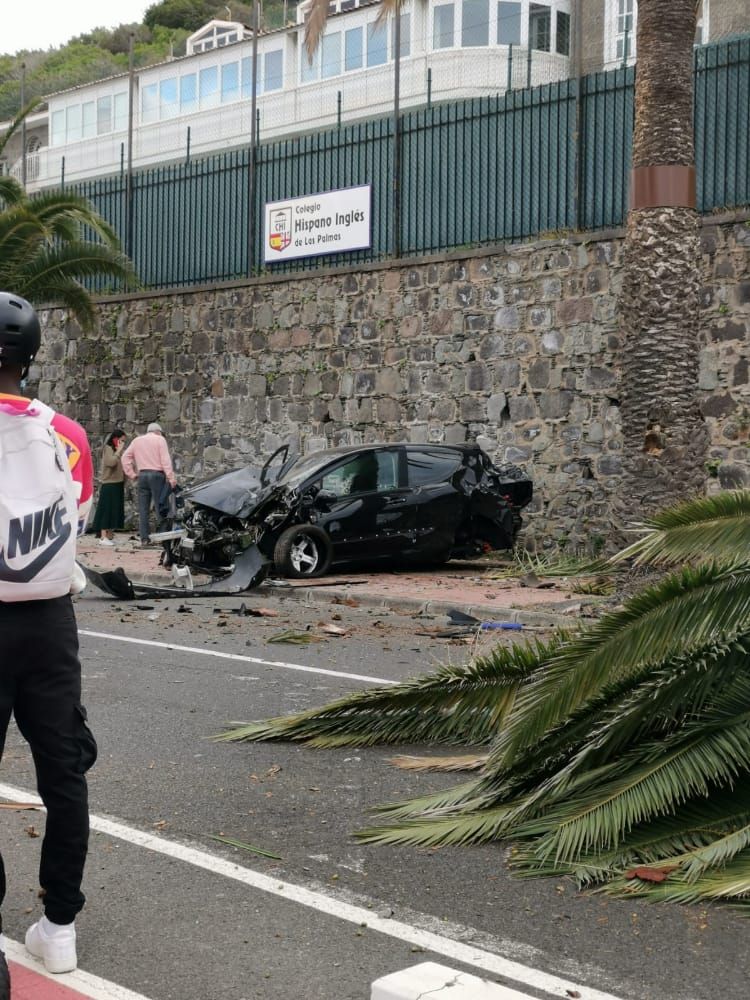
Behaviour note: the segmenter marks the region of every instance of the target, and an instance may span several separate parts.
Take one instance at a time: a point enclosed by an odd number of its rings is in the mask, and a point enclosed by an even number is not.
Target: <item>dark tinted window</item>
[[[383,451],[381,452],[366,452],[351,459],[350,461],[324,476],[322,480],[322,489],[337,496],[344,496],[349,494],[391,490],[398,487],[398,451]]]
[[[442,482],[449,478],[459,467],[461,463],[461,456],[457,453],[448,453],[425,450],[426,451],[407,451],[408,486],[413,487]]]

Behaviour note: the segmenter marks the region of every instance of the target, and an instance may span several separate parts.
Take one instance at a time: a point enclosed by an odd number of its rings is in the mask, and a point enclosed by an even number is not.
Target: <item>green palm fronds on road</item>
[[[445,666],[432,675],[347,696],[321,709],[315,709],[294,715],[235,727],[215,738],[222,741],[231,741],[280,739],[307,742],[317,747],[364,746],[385,743],[484,744],[498,732],[514,700],[517,688],[560,644],[559,640],[551,644],[538,642],[524,646],[498,649],[488,656],[477,657],[467,666]]]
[[[427,677],[345,698],[329,706],[224,734],[225,739],[291,739],[324,746],[406,742],[488,746],[479,768],[458,786],[378,808],[378,824],[357,834],[366,843],[428,847],[513,841],[512,868],[521,875],[569,875],[583,885],[618,894],[679,903],[722,899],[745,907],[750,901],[750,555],[750,493],[733,493],[688,503],[656,516],[644,526],[642,538],[623,553],[633,559],[679,566],[675,572],[632,597],[583,632],[557,635],[549,642],[501,648],[460,668],[447,666]]]

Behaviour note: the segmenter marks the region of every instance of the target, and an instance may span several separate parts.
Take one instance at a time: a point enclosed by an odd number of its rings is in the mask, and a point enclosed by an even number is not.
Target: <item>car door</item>
[[[461,451],[456,449],[425,446],[405,446],[405,509],[406,529],[410,539],[408,554],[426,556],[441,555],[453,547],[457,531],[466,515],[466,496],[454,485],[462,467],[463,457]]]
[[[334,546],[333,560],[368,560],[392,555],[400,550],[406,541],[405,530],[407,519],[406,490],[401,486],[402,478],[403,448],[393,447],[368,450],[353,455],[324,473],[320,481],[320,490],[315,502],[317,523],[327,531]]]

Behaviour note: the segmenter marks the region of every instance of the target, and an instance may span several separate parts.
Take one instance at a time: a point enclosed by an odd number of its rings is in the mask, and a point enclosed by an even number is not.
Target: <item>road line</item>
[[[10,939],[6,939],[6,952],[11,972],[13,1000],[149,1000],[145,997],[116,984],[79,969],[71,973],[53,975],[47,972],[42,963],[29,955],[23,945]]]
[[[209,853],[129,826],[115,820],[91,815],[91,829],[134,845],[178,860],[294,903],[383,934],[414,946],[560,998],[576,996],[583,1000],[621,1000],[613,995],[558,977],[487,951],[401,921],[379,917],[370,909],[345,902],[327,894],[277,879]],[[0,783],[0,797],[12,801],[41,801],[38,797],[14,786]]]
[[[377,685],[394,685],[401,682],[388,679],[350,673],[292,663],[284,661],[272,661],[246,655],[221,652],[202,648],[184,646],[175,644],[129,637],[113,634],[79,629],[79,634],[84,636],[111,640],[197,655],[210,656],[218,658],[286,669],[296,671],[324,675],[350,680],[354,680]]]

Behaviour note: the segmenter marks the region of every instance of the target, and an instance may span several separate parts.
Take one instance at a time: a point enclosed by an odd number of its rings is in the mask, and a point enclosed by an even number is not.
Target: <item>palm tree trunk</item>
[[[623,284],[619,307],[623,343],[622,366],[623,493],[619,500],[620,523],[624,527],[652,511],[702,491],[705,481],[704,464],[708,438],[697,400],[699,338],[699,217],[695,205],[693,109],[693,44],[696,20],[695,0],[640,0],[638,10],[635,124],[631,181],[631,208],[628,216],[623,261]]]

